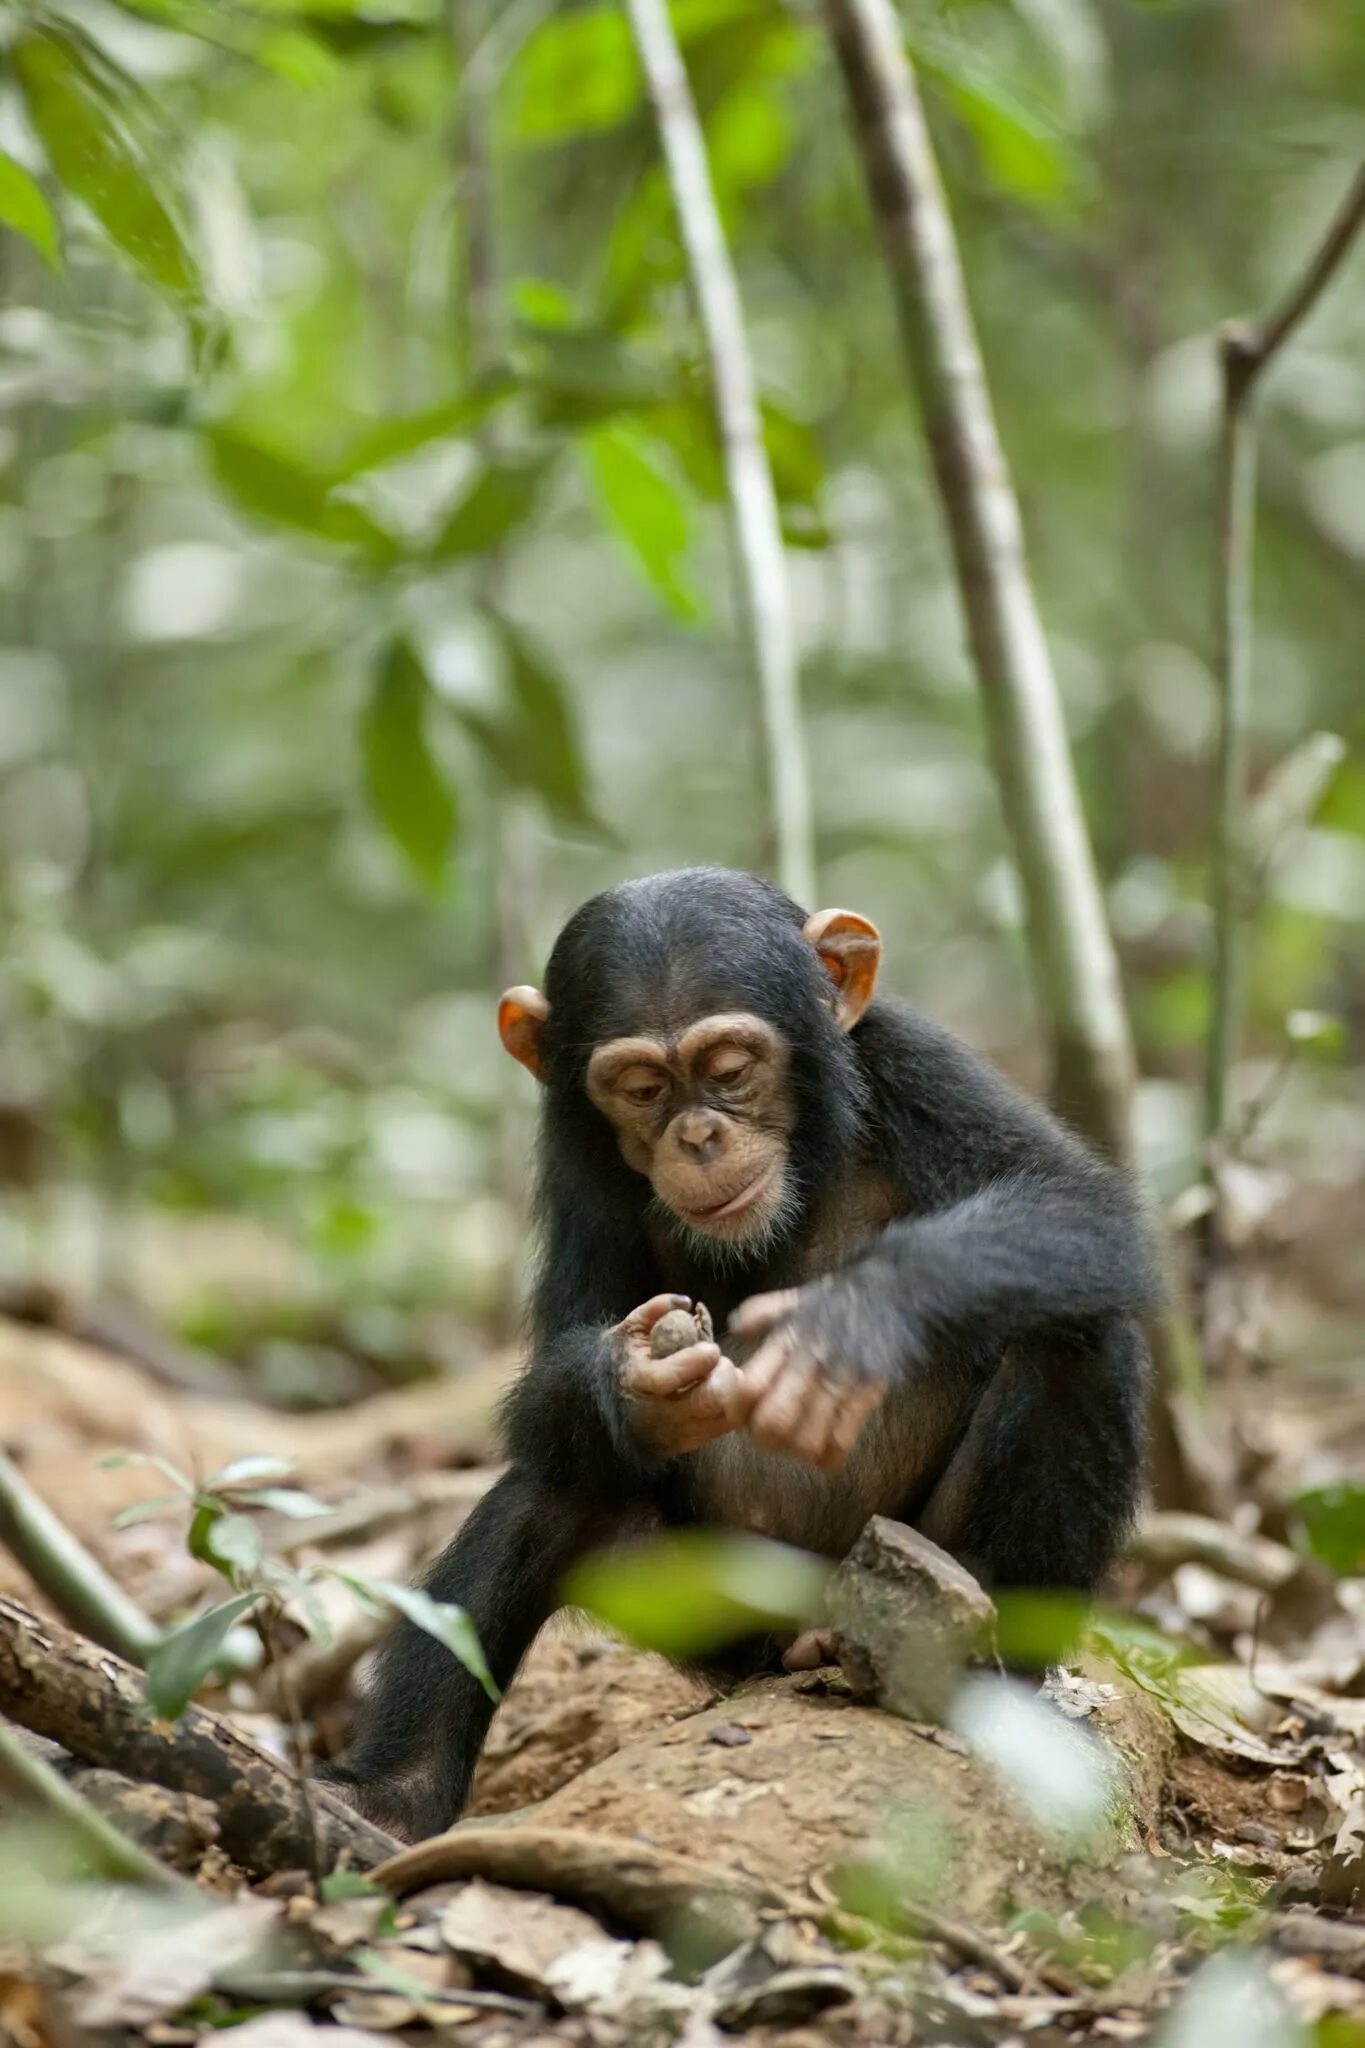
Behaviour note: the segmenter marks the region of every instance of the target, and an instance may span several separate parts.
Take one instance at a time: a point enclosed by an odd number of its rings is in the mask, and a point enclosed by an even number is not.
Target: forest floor
[[[697,2048],[745,2035],[769,2043],[1163,2041],[1184,2048],[1236,2023],[1239,2045],[1365,2042],[1365,1579],[1338,1577],[1289,1546],[1285,1504],[1310,1487],[1330,1506],[1365,1466],[1365,1390],[1339,1369],[1259,1379],[1242,1390],[1243,1500],[1223,1519],[1153,1518],[1114,1588],[1116,1606],[1145,1626],[1109,1634],[1049,1690],[1064,1722],[1110,1758],[1114,1795],[1103,1827],[1080,1843],[1042,1821],[1027,1782],[1054,1769],[1050,1749],[993,1764],[954,1726],[905,1721],[854,1697],[838,1670],[756,1682],[723,1698],[702,1680],[572,1621],[546,1631],[496,1716],[467,1821],[362,1878],[378,1852],[345,1854],[318,1896],[308,1875],[232,1849],[241,1838],[168,1741],[158,1790],[140,1783],[93,1710],[54,1722],[6,1672],[4,1633],[27,1608],[37,1618],[15,1661],[41,1694],[68,1652],[59,1609],[0,1546],[0,1709],[95,1807],[188,1882],[161,1891],[77,1881],[13,1799],[0,1797],[0,2039],[47,2048],[93,2038],[177,2048],[229,2026],[241,2048],[344,2048],[453,2033],[478,2047],[678,2040]],[[0,1439],[28,1483],[158,1625],[181,1619],[223,1592],[187,1545],[184,1512],[126,1513],[167,1486],[148,1464],[101,1464],[113,1452],[161,1460],[201,1482],[236,1458],[278,1456],[328,1515],[259,1514],[269,1553],[299,1572],[331,1620],[329,1641],[310,1640],[285,1608],[266,1668],[196,1695],[239,1735],[280,1760],[291,1754],[290,1694],[320,1753],[345,1743],[356,1677],[377,1633],[335,1572],[406,1582],[468,1510],[492,1474],[492,1411],[512,1361],[491,1353],[471,1371],[309,1417],[185,1386],[173,1356],[0,1318]]]

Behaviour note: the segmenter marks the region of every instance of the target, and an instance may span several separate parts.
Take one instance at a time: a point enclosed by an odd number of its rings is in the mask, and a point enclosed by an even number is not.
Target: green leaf
[[[154,164],[134,124],[138,89],[102,57],[95,63],[80,39],[51,21],[16,38],[8,53],[32,122],[58,181],[90,210],[112,240],[152,284],[182,301],[197,303],[204,298],[197,265],[168,201],[156,187],[161,164]]]
[[[467,432],[520,388],[520,381],[510,370],[500,369],[489,373],[468,391],[420,411],[380,421],[357,438],[332,472],[336,481],[346,480],[402,459],[433,444],[453,439]]]
[[[149,1702],[157,1714],[172,1721],[179,1718],[200,1683],[216,1663],[233,1624],[261,1598],[257,1592],[241,1593],[164,1638],[149,1657],[146,1672],[146,1689]]]
[[[505,459],[486,468],[447,519],[429,550],[432,561],[441,562],[488,552],[505,540],[532,512],[551,458],[542,456],[526,460]]]
[[[259,1528],[248,1516],[241,1514],[228,1514],[215,1517],[207,1532],[207,1546],[212,1561],[221,1568],[229,1568],[241,1571],[252,1571],[261,1563],[264,1553],[264,1544]]]
[[[350,1870],[334,1871],[323,1878],[320,1891],[324,1903],[335,1903],[354,1898],[384,1897],[388,1896],[382,1887],[375,1884],[361,1872]]]
[[[674,611],[685,618],[697,618],[702,608],[681,574],[691,539],[689,505],[638,430],[623,422],[596,429],[585,438],[584,447],[591,480],[605,514],[637,559],[649,579]]]
[[[546,145],[605,131],[619,124],[641,104],[642,82],[630,28],[623,11],[613,5],[584,8],[572,13],[555,13],[527,40],[509,76],[508,87],[513,134],[522,142]]]
[[[362,738],[367,792],[375,815],[419,875],[433,890],[442,884],[455,835],[457,819],[455,799],[430,746],[425,723],[432,692],[426,673],[410,645],[402,639],[393,642],[383,654],[364,718]]]
[[[236,1486],[244,1482],[269,1481],[286,1476],[292,1469],[292,1461],[267,1454],[248,1454],[231,1461],[213,1474],[209,1484],[212,1489],[223,1489]]]
[[[337,480],[263,446],[229,427],[209,428],[202,436],[216,481],[240,508],[256,518],[314,535],[334,545],[362,547],[380,559],[391,559],[396,553],[394,541],[361,507],[337,495]]]
[[[114,1517],[113,1526],[117,1529],[127,1528],[165,1512],[168,1507],[178,1507],[183,1505],[184,1499],[183,1493],[161,1495],[139,1501],[119,1511]]]
[[[266,1508],[294,1519],[304,1519],[329,1515],[331,1511],[326,1505],[301,1489],[269,1487],[236,1492],[236,1497],[253,1505]]]
[[[593,828],[597,825],[588,794],[587,779],[567,685],[562,676],[503,619],[497,624],[507,664],[507,677],[513,699],[519,780],[537,791],[553,814],[565,821]]]
[[[55,217],[41,188],[29,172],[9,155],[0,152],[0,221],[26,239],[54,272],[60,272],[62,267],[59,233]]]
[[[191,1480],[164,1458],[158,1455],[132,1452],[117,1452],[100,1457],[98,1464],[100,1469],[113,1470],[131,1467],[145,1467],[157,1470],[185,1497],[193,1499],[195,1490]]]
[[[567,1603],[582,1607],[639,1646],[680,1658],[693,1658],[753,1632],[776,1627],[802,1628],[818,1615],[830,1567],[824,1559],[754,1536],[699,1529],[672,1531],[626,1548],[597,1554],[574,1567],[563,1587]]]
[[[1302,1051],[1333,1060],[1344,1051],[1349,1040],[1345,1019],[1338,1014],[1315,1010],[1301,1009],[1289,1013],[1285,1020],[1286,1037]]]
[[[1294,1499],[1292,1505],[1301,1523],[1305,1547],[1340,1577],[1356,1577],[1365,1574],[1365,1487],[1345,1482],[1304,1491]]]
[[[502,1697],[486,1662],[476,1630],[464,1609],[456,1604],[437,1601],[424,1591],[398,1582],[350,1573],[337,1573],[353,1589],[369,1600],[379,1599],[446,1647],[480,1684],[494,1702]]]

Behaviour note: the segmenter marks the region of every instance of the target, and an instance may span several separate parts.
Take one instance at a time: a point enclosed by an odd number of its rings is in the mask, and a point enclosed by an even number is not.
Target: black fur
[[[954,1038],[900,1005],[877,1001],[850,1035],[836,1025],[824,970],[802,932],[804,913],[780,891],[748,875],[703,868],[628,884],[589,901],[565,926],[548,965],[543,1112],[537,1202],[543,1256],[533,1302],[531,1361],[506,1404],[507,1471],[427,1577],[430,1592],[468,1608],[499,1683],[510,1681],[575,1555],[635,1522],[740,1518],[759,1501],[774,1532],[838,1553],[876,1509],[919,1521],[995,1583],[1091,1588],[1109,1564],[1132,1517],[1140,1482],[1146,1357],[1139,1326],[1160,1292],[1140,1209],[1127,1182]],[[861,1245],[846,1242],[799,1314],[846,1373],[885,1379],[891,1392],[842,1475],[814,1475],[735,1436],[662,1466],[634,1442],[604,1332],[656,1292],[702,1296],[718,1320],[755,1292],[810,1279],[811,1241],[859,1175],[888,1187],[897,1219]],[[750,1009],[776,1025],[792,1047],[792,1193],[779,1239],[747,1262],[718,1258],[659,1229],[646,1180],[626,1167],[582,1080],[594,1045],[627,1032],[670,1033],[718,1009]],[[474,1681],[432,1640],[405,1622],[386,1653],[355,1752],[334,1775],[356,1787],[366,1811],[409,1835],[446,1825],[461,1809],[492,1708]]]

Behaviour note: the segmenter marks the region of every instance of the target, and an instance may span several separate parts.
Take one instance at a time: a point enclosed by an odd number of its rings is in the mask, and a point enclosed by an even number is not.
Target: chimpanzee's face
[[[789,1137],[796,1117],[786,1085],[790,1049],[771,1024],[746,1012],[702,1016],[669,1041],[647,1036],[617,1038],[595,1048],[585,1077],[589,1098],[613,1126],[626,1164],[648,1178],[658,1199],[683,1226],[711,1239],[740,1246],[768,1236],[778,1221],[787,1189]]]
[[[591,900],[568,922],[551,958],[550,977],[563,1010],[555,1027],[547,994],[526,985],[507,990],[499,1003],[498,1026],[506,1050],[549,1087],[580,1087],[611,1126],[626,1164],[649,1181],[658,1203],[686,1230],[717,1245],[754,1249],[800,1209],[791,1145],[797,1122],[791,1046],[808,1027],[811,999],[825,1006],[840,1030],[852,1031],[872,999],[881,952],[876,927],[856,913],[835,908],[818,912],[793,929],[796,906],[748,877],[705,869],[626,885]],[[803,942],[812,950],[794,960],[792,947]]]

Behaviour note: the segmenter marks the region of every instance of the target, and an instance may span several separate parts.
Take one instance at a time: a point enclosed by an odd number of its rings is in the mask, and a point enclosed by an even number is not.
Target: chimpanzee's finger
[[[799,1299],[800,1289],[788,1288],[750,1297],[731,1314],[727,1327],[733,1335],[747,1340],[763,1337],[782,1319],[792,1313]]]
[[[679,1309],[690,1310],[692,1306],[691,1297],[679,1294],[660,1294],[652,1298],[631,1312],[620,1327],[629,1335],[647,1338],[654,1327],[665,1315]]]
[[[688,1405],[698,1414],[714,1417],[726,1426],[717,1435],[743,1425],[748,1410],[741,1398],[742,1383],[739,1371],[728,1358],[721,1356],[706,1379],[688,1391]]]
[[[768,1395],[785,1369],[791,1356],[792,1344],[790,1333],[784,1328],[780,1328],[766,1340],[742,1369],[742,1395],[746,1416],[751,1414]]]
[[[789,1366],[779,1376],[751,1413],[747,1426],[750,1435],[763,1449],[787,1451],[799,1421],[813,1391],[811,1378],[798,1367]]]
[[[796,1638],[783,1655],[783,1667],[789,1671],[809,1671],[837,1662],[832,1631],[823,1627],[805,1631]]]
[[[841,1397],[835,1409],[830,1432],[831,1448],[839,1467],[846,1461],[867,1419],[883,1400],[886,1388],[878,1382],[864,1382],[858,1385],[841,1390]]]
[[[807,1399],[798,1414],[796,1423],[785,1447],[789,1455],[805,1463],[818,1467],[825,1466],[831,1443],[833,1421],[840,1397],[837,1391],[816,1381],[809,1388]]]
[[[719,1346],[713,1342],[702,1342],[690,1346],[663,1359],[633,1356],[626,1367],[625,1380],[628,1391],[637,1395],[654,1398],[674,1396],[706,1379],[721,1356]]]

